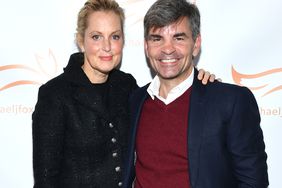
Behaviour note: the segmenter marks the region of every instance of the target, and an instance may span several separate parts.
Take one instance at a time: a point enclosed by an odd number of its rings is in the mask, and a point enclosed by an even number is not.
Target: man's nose
[[[175,52],[175,47],[173,41],[169,40],[165,41],[162,48],[162,52],[168,55],[169,55]]]

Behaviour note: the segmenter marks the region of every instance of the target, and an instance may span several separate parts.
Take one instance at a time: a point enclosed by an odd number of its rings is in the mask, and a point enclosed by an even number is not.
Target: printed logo
[[[239,73],[232,65],[232,76],[234,81],[237,85],[244,86],[248,87],[250,90],[255,91],[260,91],[263,93],[262,96],[263,97],[275,92],[276,92],[282,89],[282,85],[279,85],[277,81],[276,83],[274,80],[281,81],[282,73],[282,68],[277,68],[254,74],[247,74]]]
[[[38,66],[39,67],[35,68],[26,65],[20,64],[12,64],[8,65],[0,66],[0,75],[1,77],[1,73],[7,72],[11,72],[19,70],[23,73],[23,77],[26,77],[24,78],[17,78],[16,77],[14,81],[7,81],[9,82],[4,84],[0,83],[0,92],[8,89],[11,88],[22,85],[41,85],[52,77],[56,75],[58,68],[58,64],[54,55],[52,51],[49,48],[49,53],[48,51],[47,55],[43,55],[35,54],[35,59]],[[31,77],[31,79],[24,79],[26,78],[30,77],[29,78]],[[3,80],[5,79],[0,79]]]

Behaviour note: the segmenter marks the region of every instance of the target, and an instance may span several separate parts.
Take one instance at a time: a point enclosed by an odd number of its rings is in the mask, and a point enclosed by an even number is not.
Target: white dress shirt
[[[192,72],[188,78],[172,89],[169,92],[166,99],[160,96],[159,94],[160,84],[159,78],[160,77],[156,76],[154,78],[147,89],[148,94],[149,94],[154,101],[155,96],[156,97],[167,105],[174,101],[175,100],[182,95],[185,91],[191,87],[193,82],[194,76],[194,69],[192,69]]]

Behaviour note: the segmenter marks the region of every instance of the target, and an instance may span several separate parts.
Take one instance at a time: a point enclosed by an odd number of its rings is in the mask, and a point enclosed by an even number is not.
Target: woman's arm
[[[63,116],[63,111],[60,99],[55,95],[56,91],[44,86],[39,88],[38,100],[34,110],[32,117],[32,125],[33,147],[33,160],[34,182],[34,188],[51,188],[59,187],[59,180],[61,163],[63,156],[64,127]]]

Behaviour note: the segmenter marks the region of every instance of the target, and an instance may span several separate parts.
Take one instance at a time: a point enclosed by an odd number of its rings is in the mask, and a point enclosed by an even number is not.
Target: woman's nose
[[[111,51],[111,44],[109,39],[105,39],[104,38],[103,43],[102,49],[107,52]]]

